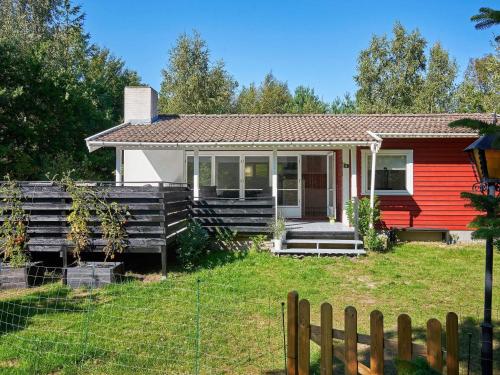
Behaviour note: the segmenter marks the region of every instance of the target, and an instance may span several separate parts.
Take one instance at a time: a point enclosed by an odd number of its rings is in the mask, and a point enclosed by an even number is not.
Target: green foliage
[[[268,225],[268,232],[272,235],[274,239],[281,239],[284,234],[285,234],[286,230],[286,222],[284,218],[283,217],[279,217],[274,220]]]
[[[48,171],[52,174],[61,173],[57,160],[64,161],[65,170],[75,169],[75,175],[82,178],[109,178],[113,165],[113,153],[101,152],[89,155],[83,138],[110,127],[121,121],[123,108],[123,86],[138,84],[140,80],[136,73],[124,68],[123,61],[112,56],[109,51],[90,44],[89,37],[85,32],[83,23],[84,17],[79,6],[74,7],[69,0],[38,1],[34,0],[22,1],[6,0],[0,2],[0,115],[0,174],[11,172],[17,179],[42,179]]]
[[[163,79],[161,86],[159,102],[159,109],[161,113],[203,113],[207,114],[218,113],[227,113],[231,111],[237,82],[227,73],[223,61],[217,61],[213,65],[210,61],[210,53],[206,43],[196,31],[192,37],[183,33],[177,40],[175,47],[170,52],[168,66],[162,71]]]
[[[190,222],[185,230],[179,235],[177,240],[179,245],[177,252],[179,262],[187,269],[191,269],[198,265],[201,259],[207,252],[209,240],[208,234],[200,224],[196,222]]]
[[[67,238],[73,243],[74,247],[73,253],[76,257],[79,263],[81,260],[81,253],[86,250],[91,244],[91,238],[92,232],[90,224],[93,212],[99,217],[102,234],[102,238],[106,241],[103,250],[105,257],[105,262],[108,258],[113,259],[116,253],[122,253],[126,248],[128,244],[128,235],[126,231],[125,226],[130,215],[127,208],[121,206],[116,202],[108,202],[106,199],[106,190],[100,191],[85,184],[74,180],[71,172],[65,172],[57,183],[69,193],[72,199],[72,204],[67,219],[70,226],[70,231]]]
[[[350,114],[357,113],[357,104],[355,100],[351,98],[350,94],[346,93],[343,98],[337,97],[334,100],[331,105],[329,112],[333,114]]]
[[[460,84],[455,95],[456,104],[458,112],[500,112],[500,44],[497,44],[495,53],[488,54],[483,57],[470,60],[468,67],[465,73],[463,82]]]
[[[368,228],[366,235],[363,237],[363,241],[365,249],[372,251],[379,252],[383,252],[388,250],[390,245],[388,236],[384,233],[379,233],[373,228]]]
[[[500,10],[495,10],[491,8],[486,7],[482,7],[479,9],[479,13],[471,17],[471,21],[476,22],[475,28],[479,30],[485,29],[495,25],[500,25]],[[500,34],[494,39],[498,42],[500,42]]]
[[[261,114],[269,114],[290,113],[292,106],[292,98],[286,82],[279,81],[272,73],[268,73],[265,77],[263,81],[258,87],[253,83],[248,87],[243,87],[236,101],[236,109],[238,113]]]
[[[250,239],[251,243],[249,248],[250,252],[262,252],[267,250],[267,248],[265,245],[267,238],[265,235],[259,234],[261,235],[257,235],[250,237]]]
[[[360,112],[365,113],[406,113],[414,111],[414,103],[424,81],[423,75],[426,65],[426,59],[424,51],[427,43],[418,30],[408,33],[400,23],[395,23],[393,30],[393,39],[389,39],[385,36],[373,36],[368,48],[361,51],[358,60],[358,74],[354,77],[359,87],[356,98]]]
[[[428,362],[423,357],[419,357],[412,361],[396,360],[397,373],[400,375],[439,375],[439,372],[431,368]]]
[[[376,224],[380,219],[380,214],[379,201],[377,197],[375,197],[374,207],[372,211],[370,204],[370,200],[367,196],[358,200],[358,231],[361,237],[364,237],[368,235],[370,224],[370,219],[373,218],[373,223]],[[350,200],[346,206],[346,211],[350,226],[355,224],[354,200]]]
[[[237,239],[238,233],[230,229],[225,228],[221,229],[220,227],[216,227],[215,232],[215,236],[214,240],[215,250],[223,250],[233,252],[239,251]]]
[[[325,103],[315,94],[314,89],[303,86],[298,86],[295,90],[289,110],[290,113],[305,114],[310,113],[315,114],[322,113],[326,113],[329,106]]]
[[[492,238],[496,243],[498,248],[500,249],[500,196],[493,196],[467,192],[462,192],[460,197],[467,199],[469,202],[468,206],[473,208],[478,211],[486,213],[485,214],[476,216],[469,225],[472,228],[476,230],[473,233],[473,238],[482,239],[487,239]]]
[[[443,49],[440,43],[436,43],[430,50],[430,57],[424,82],[416,97],[415,108],[416,112],[431,113],[437,113],[446,112],[452,109],[454,89],[454,83],[457,73],[457,65],[455,61],[451,59],[447,51]]]
[[[6,181],[0,187],[0,195],[3,196],[2,201],[2,206],[0,206],[0,216],[6,216],[0,228],[0,254],[4,260],[9,260],[11,266],[16,267],[24,266],[29,259],[25,251],[25,245],[27,241],[27,231],[26,224],[28,217],[22,206],[22,192],[16,181],[12,180],[9,175],[5,176]]]

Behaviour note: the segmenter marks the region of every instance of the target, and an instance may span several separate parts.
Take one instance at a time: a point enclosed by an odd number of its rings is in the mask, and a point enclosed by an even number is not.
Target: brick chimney
[[[158,93],[150,87],[129,87],[125,87],[124,94],[124,123],[141,124],[149,124],[156,120],[158,116],[157,104],[158,100]]]

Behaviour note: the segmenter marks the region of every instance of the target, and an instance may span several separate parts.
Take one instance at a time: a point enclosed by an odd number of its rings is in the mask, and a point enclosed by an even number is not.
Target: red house
[[[463,149],[476,138],[476,134],[468,129],[449,128],[448,123],[466,117],[493,123],[492,114],[298,115],[157,115],[157,93],[149,87],[130,87],[125,89],[125,123],[85,139],[90,151],[103,147],[116,148],[116,181],[126,183],[165,181],[190,183],[193,189],[194,201],[206,197],[240,200],[271,196],[276,200],[278,214],[290,219],[298,219],[318,222],[334,215],[341,224],[347,225],[346,204],[352,197],[370,196],[371,189],[379,199],[382,212],[382,225],[386,228],[400,228],[404,238],[441,239],[442,234],[457,234],[462,239],[470,239],[470,231],[467,225],[475,214],[460,196],[461,191],[470,191],[475,181],[473,170]]]

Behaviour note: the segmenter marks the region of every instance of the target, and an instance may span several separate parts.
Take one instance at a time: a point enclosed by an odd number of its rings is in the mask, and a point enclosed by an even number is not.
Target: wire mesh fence
[[[256,290],[212,282],[209,277],[203,279],[187,278],[180,279],[172,278],[159,282],[139,282],[125,278],[119,282],[97,288],[87,282],[77,289],[62,284],[63,269],[34,266],[35,271],[29,276],[30,289],[19,288],[19,275],[1,275],[0,307],[0,372],[35,374],[69,373],[96,374],[254,374],[272,371],[282,371],[284,367],[283,329],[281,300]],[[16,289],[10,288],[15,281]]]

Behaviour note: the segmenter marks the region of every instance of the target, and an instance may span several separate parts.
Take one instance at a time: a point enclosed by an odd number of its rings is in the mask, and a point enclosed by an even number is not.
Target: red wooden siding
[[[446,228],[450,230],[468,230],[467,226],[476,213],[472,208],[465,207],[466,201],[459,196],[462,191],[470,191],[475,181],[473,170],[463,149],[473,141],[473,139],[384,139],[381,149],[412,149],[414,165],[413,172],[414,194],[410,196],[380,196],[382,216],[382,223],[385,227]],[[358,190],[361,194],[361,153],[358,149]]]

